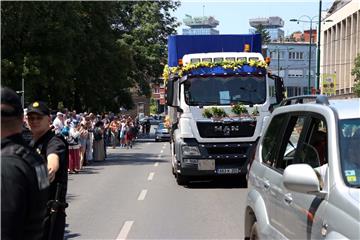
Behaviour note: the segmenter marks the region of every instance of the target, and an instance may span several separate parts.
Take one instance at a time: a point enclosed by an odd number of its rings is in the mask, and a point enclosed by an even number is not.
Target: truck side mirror
[[[173,106],[173,94],[174,90],[173,86],[173,82],[172,80],[168,80],[167,86],[165,87],[167,87],[167,91],[166,102],[168,106]]]
[[[175,107],[178,106],[178,102],[177,97],[178,95],[176,91],[177,91],[176,85],[178,84],[178,83],[176,78],[171,78],[173,79],[169,79],[167,85],[167,94],[166,101],[167,105],[171,107]]]
[[[284,83],[282,78],[276,75],[270,74],[269,72],[268,77],[274,80],[275,90],[275,96],[277,104],[281,103],[281,102],[285,97],[285,90]]]

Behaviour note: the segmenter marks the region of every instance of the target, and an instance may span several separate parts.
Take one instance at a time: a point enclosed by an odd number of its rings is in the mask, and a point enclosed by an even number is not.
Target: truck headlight
[[[199,156],[201,155],[198,147],[196,146],[182,146],[182,151],[183,155],[194,156]]]

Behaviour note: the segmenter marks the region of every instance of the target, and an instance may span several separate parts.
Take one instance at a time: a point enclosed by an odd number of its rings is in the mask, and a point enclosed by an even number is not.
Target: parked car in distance
[[[328,100],[326,96],[301,96],[290,98],[282,102],[281,106],[275,109],[265,127],[264,133],[259,140],[254,157],[248,167],[248,195],[245,209],[244,226],[245,239],[360,239],[360,114],[360,99]],[[302,103],[306,98],[312,98],[316,102]]]
[[[169,141],[170,139],[170,134],[169,129],[164,126],[164,123],[159,123],[159,124],[155,129],[155,141],[162,141],[164,140]]]

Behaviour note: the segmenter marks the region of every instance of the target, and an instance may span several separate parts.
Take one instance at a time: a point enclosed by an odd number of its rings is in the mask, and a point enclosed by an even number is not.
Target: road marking
[[[128,233],[129,233],[134,222],[135,221],[126,221],[123,226],[121,230],[116,239],[117,240],[125,240],[127,237]]]
[[[165,149],[166,145],[163,145],[162,149]]]
[[[153,172],[152,171],[149,175],[147,180],[150,181],[152,181],[155,173]]]
[[[160,153],[163,153],[163,150],[161,150]]]
[[[140,201],[144,200],[147,193],[147,191],[148,190],[144,189],[140,192],[138,199]]]
[[[155,162],[154,166],[157,167],[159,164],[159,162]]]

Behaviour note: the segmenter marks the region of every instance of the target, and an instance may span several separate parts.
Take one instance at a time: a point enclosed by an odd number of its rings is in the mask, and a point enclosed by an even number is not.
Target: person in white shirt
[[[59,112],[57,112],[57,115],[53,122],[53,124],[52,124],[54,128],[55,134],[60,134],[62,129],[63,129],[64,125],[64,117],[63,113]]]

